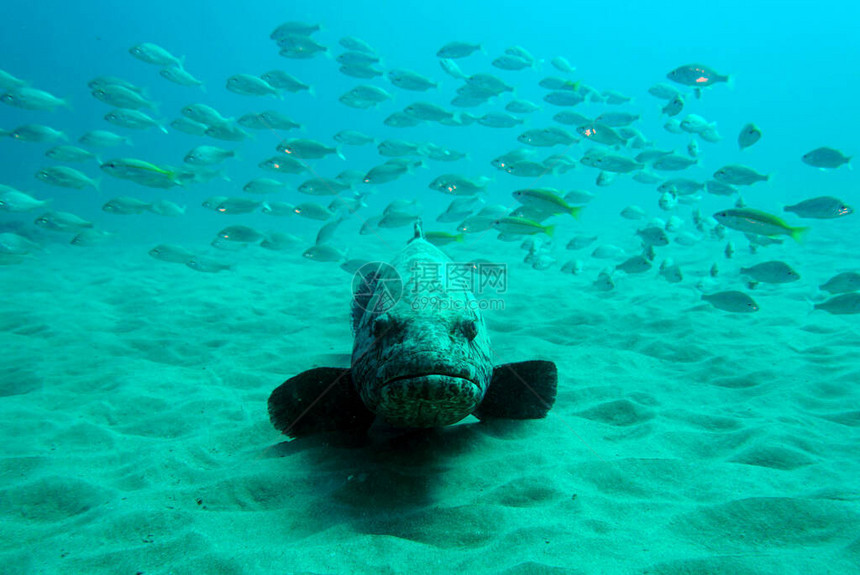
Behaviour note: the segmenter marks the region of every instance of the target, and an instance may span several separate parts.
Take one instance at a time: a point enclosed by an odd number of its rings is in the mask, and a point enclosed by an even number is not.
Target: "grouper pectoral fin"
[[[555,401],[557,390],[557,368],[553,362],[540,360],[527,361],[503,364],[495,367],[489,387],[481,403],[473,413],[478,419],[537,419],[545,417]]]
[[[364,433],[371,425],[375,416],[363,403],[351,380],[349,369],[322,367],[303,372],[289,379],[274,390],[268,399],[268,409],[270,420],[275,427],[287,436],[295,438],[330,431],[352,431]]]

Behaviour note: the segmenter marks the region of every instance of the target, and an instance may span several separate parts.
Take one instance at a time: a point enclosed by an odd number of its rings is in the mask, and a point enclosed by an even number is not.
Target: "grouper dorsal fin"
[[[422,221],[419,217],[414,224],[414,235],[412,239],[411,239],[406,243],[410,243],[416,239],[425,239]]]

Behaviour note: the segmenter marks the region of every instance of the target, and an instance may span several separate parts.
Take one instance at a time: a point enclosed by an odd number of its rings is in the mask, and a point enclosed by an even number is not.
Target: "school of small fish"
[[[435,79],[406,68],[386,69],[378,52],[364,39],[346,35],[334,47],[316,41],[320,25],[291,21],[277,26],[269,36],[286,62],[318,58],[320,68],[334,65],[339,73],[356,80],[356,86],[340,95],[338,101],[362,114],[377,115],[379,124],[405,130],[428,122],[450,127],[479,126],[496,132],[499,151],[486,165],[471,160],[468,149],[452,149],[429,142],[376,137],[350,128],[319,139],[286,135],[303,125],[283,111],[285,94],[315,91],[315,87],[278,68],[261,74],[237,73],[224,78],[223,89],[255,100],[275,98],[264,110],[229,119],[202,101],[181,107],[171,122],[161,120],[149,90],[115,76],[100,76],[87,82],[92,97],[109,106],[103,118],[110,129],[94,128],[71,142],[64,132],[29,120],[69,106],[68,101],[0,69],[0,103],[20,109],[22,124],[0,132],[1,137],[47,145],[45,164],[33,176],[52,187],[99,191],[98,173],[144,187],[168,190],[200,185],[225,176],[222,166],[245,160],[235,147],[257,130],[279,135],[268,158],[253,158],[260,175],[236,187],[245,193],[207,198],[201,208],[224,214],[261,213],[277,217],[299,217],[321,222],[315,243],[307,248],[302,239],[285,231],[263,232],[243,224],[224,225],[210,245],[229,252],[252,244],[270,250],[301,251],[308,260],[337,263],[351,274],[366,261],[350,258],[336,237],[339,226],[349,218],[360,218],[362,235],[408,226],[418,218],[430,219],[418,197],[394,200],[381,213],[367,214],[367,200],[377,187],[409,177],[424,194],[439,193],[451,196],[450,206],[434,219],[449,230],[427,231],[427,239],[440,246],[468,240],[469,236],[495,233],[500,241],[522,242],[526,263],[537,270],[559,269],[562,273],[583,274],[584,258],[560,259],[551,240],[558,227],[575,233],[565,250],[581,251],[598,242],[598,236],[577,233],[577,221],[597,192],[564,189],[565,174],[572,170],[593,169],[596,189],[631,180],[657,191],[655,204],[668,217],[649,219],[645,209],[629,205],[619,213],[622,218],[643,223],[635,234],[642,248],[633,254],[610,244],[597,245],[590,254],[593,259],[617,262],[599,271],[592,285],[597,291],[613,291],[618,274],[643,274],[656,268],[658,276],[673,284],[684,281],[682,270],[671,258],[658,258],[659,249],[672,243],[692,248],[704,240],[725,242],[724,255],[733,257],[736,232],[746,238],[752,254],[786,236],[800,242],[810,227],[791,224],[769,210],[747,206],[739,192],[772,177],[740,162],[715,167],[711,178],[703,181],[686,175],[691,167],[702,167],[708,146],[723,140],[715,122],[689,111],[694,100],[714,98],[731,77],[694,62],[656,75],[645,99],[654,99],[667,132],[691,138],[684,150],[663,150],[636,126],[644,112],[633,108],[633,97],[611,90],[599,90],[576,78],[576,68],[562,55],[547,57],[552,74],[533,81],[545,91],[542,104],[517,98],[516,87],[539,73],[543,61],[518,45],[489,58],[479,43],[451,40],[435,52],[443,75]],[[33,226],[69,236],[73,246],[98,246],[115,236],[72,213],[51,210],[51,201],[0,183],[0,213],[33,212]],[[750,313],[760,308],[747,291],[760,283],[778,285],[801,280],[800,274],[783,261],[767,260],[738,270],[749,282],[742,289],[707,289],[700,299],[725,312]],[[128,132],[153,129],[169,134],[180,132],[200,139],[175,165],[157,165],[139,157]],[[203,95],[207,87],[186,68],[185,61],[155,43],[142,43],[129,48],[130,57],[158,68],[162,79]],[[860,314],[860,271],[839,273],[819,287],[830,296],[813,307],[834,314]],[[119,215],[187,216],[188,208],[168,199],[151,202],[122,194],[103,203],[103,212]],[[232,269],[232,264],[154,239],[150,257],[213,274]],[[783,208],[790,218],[823,220],[847,217],[855,210],[837,197],[822,195]],[[23,229],[0,232],[0,254],[6,263],[40,253],[44,248]],[[823,145],[797,159],[810,167],[828,171],[850,165],[851,157]],[[486,205],[497,178],[525,178],[509,204]],[[382,160],[376,165],[353,165],[342,151],[346,146],[375,146]],[[766,136],[753,122],[738,128],[739,154]],[[735,201],[714,214],[706,215],[696,206],[704,193]],[[313,161],[331,156],[345,163],[337,176],[318,174]],[[392,112],[394,90],[415,97]],[[551,126],[531,120],[539,110],[553,110]],[[682,214],[689,211],[693,229],[687,229]],[[707,274],[720,275],[716,262]],[[431,167],[431,177],[417,172]],[[289,195],[293,201],[271,199]]]

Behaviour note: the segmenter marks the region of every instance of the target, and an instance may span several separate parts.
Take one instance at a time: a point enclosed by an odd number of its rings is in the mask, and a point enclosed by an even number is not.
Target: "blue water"
[[[70,101],[73,111],[35,112],[0,107],[0,125],[8,129],[25,122],[43,122],[66,132],[73,139],[90,128],[113,129],[134,139],[134,149],[105,150],[100,154],[137,157],[174,166],[189,149],[203,140],[181,133],[141,132],[112,127],[100,118],[111,108],[89,96],[86,82],[98,75],[117,75],[146,88],[160,109],[155,116],[170,121],[189,102],[207,102],[228,117],[278,106],[307,128],[303,136],[331,143],[331,135],[344,128],[357,129],[378,136],[432,142],[469,152],[472,163],[435,164],[417,180],[406,179],[384,186],[385,197],[419,194],[432,206],[447,200],[428,193],[424,179],[450,167],[468,175],[487,174],[497,180],[491,198],[508,203],[508,193],[525,182],[497,173],[485,162],[515,146],[516,130],[491,130],[476,126],[458,129],[429,124],[399,131],[380,125],[383,118],[413,101],[428,100],[445,105],[459,84],[440,70],[434,51],[453,38],[480,42],[486,52],[459,62],[467,73],[494,72],[517,88],[516,96],[541,103],[537,79],[557,73],[548,61],[562,54],[578,68],[575,77],[601,90],[612,89],[636,98],[626,108],[644,115],[638,126],[661,147],[683,150],[690,138],[665,133],[658,109],[665,103],[646,94],[647,87],[665,80],[666,71],[689,62],[702,62],[733,77],[734,88],[717,84],[699,101],[689,98],[686,110],[716,121],[724,141],[718,144],[700,143],[707,172],[729,162],[741,162],[774,176],[774,186],[755,188],[756,198],[771,194],[777,202],[790,203],[825,190],[849,191],[853,174],[844,168],[825,175],[799,162],[800,155],[823,144],[851,154],[860,121],[853,109],[860,80],[849,64],[859,47],[850,25],[858,10],[848,3],[722,3],[715,9],[670,3],[587,2],[569,6],[554,2],[510,3],[338,3],[290,8],[274,3],[256,3],[252,9],[213,5],[204,8],[156,2],[121,5],[109,2],[75,3],[46,2],[30,8],[8,6],[3,10],[6,33],[0,40],[4,69]],[[370,83],[386,87],[396,98],[371,111],[354,110],[336,102],[340,94],[363,81],[338,74],[336,62],[324,57],[304,61],[282,59],[268,35],[279,22],[292,19],[323,23],[324,29],[315,37],[337,55],[337,40],[346,34],[361,37],[375,47],[383,59],[382,68],[406,67],[443,82],[440,90],[424,94],[398,90],[381,77]],[[101,197],[48,186],[32,176],[45,162],[44,145],[1,141],[4,164],[3,183],[56,199],[55,207],[98,219],[101,202],[125,184],[106,180]],[[286,94],[284,103],[234,94],[223,89],[226,78],[235,73],[261,73],[279,67],[314,86],[316,94]],[[185,58],[186,68],[207,85],[207,93],[173,84],[158,76],[158,68],[131,58],[127,48],[142,41],[154,42]],[[243,161],[226,163],[228,175],[237,184],[259,173],[254,164],[269,155],[281,134],[256,133],[256,140],[240,144],[212,141],[206,143],[238,150]],[[522,45],[544,62],[539,71],[499,72],[488,63],[510,45]],[[741,156],[734,141],[740,126],[752,120],[764,131],[764,139]],[[344,149],[350,168],[367,169],[379,162],[373,147]],[[228,195],[236,186],[220,181],[175,195],[195,200],[217,194]],[[645,193],[646,187],[630,184],[613,188],[619,207]],[[333,176],[345,167],[337,158],[314,163],[318,174]],[[545,104],[542,111],[532,115],[526,127],[548,125],[556,108]],[[588,168],[571,176],[567,183],[589,185],[595,173]],[[584,104],[576,110],[588,113],[614,107]],[[149,198],[154,191],[139,187],[137,196]],[[468,111],[480,112],[502,107],[503,103]],[[99,175],[94,166],[87,167],[89,176]]]
[[[860,114],[856,102],[860,93],[860,74],[856,66],[860,54],[860,36],[856,32],[860,8],[849,2],[763,1],[705,3],[705,2],[580,2],[534,0],[529,2],[396,2],[392,1],[210,3],[167,2],[163,0],[129,3],[98,0],[89,2],[40,2],[34,5],[6,2],[0,10],[0,69],[67,100],[72,108],[47,111],[28,111],[0,104],[0,130],[38,122],[66,132],[73,143],[87,130],[106,129],[132,138],[134,145],[97,151],[103,159],[130,156],[166,166],[181,166],[183,157],[193,146],[207,144],[238,151],[238,159],[227,160],[221,167],[228,179],[216,179],[206,184],[183,186],[168,190],[146,188],[105,175],[94,162],[72,165],[89,176],[101,179],[101,191],[54,188],[33,176],[41,167],[54,164],[43,153],[52,145],[0,139],[0,183],[26,191],[40,199],[53,199],[52,209],[67,211],[94,222],[97,227],[117,234],[106,249],[127,253],[137,272],[149,265],[166,275],[164,263],[148,259],[147,250],[160,243],[179,243],[194,251],[242,263],[243,253],[218,252],[208,245],[220,228],[230,224],[245,224],[261,230],[275,230],[299,234],[306,243],[296,249],[296,255],[310,245],[321,223],[298,218],[280,219],[258,214],[231,216],[216,214],[199,206],[209,196],[244,196],[240,186],[253,177],[276,177],[257,168],[257,163],[275,154],[275,146],[284,137],[311,138],[334,146],[333,135],[342,129],[360,130],[381,140],[390,138],[429,142],[468,153],[469,157],[453,163],[427,161],[429,169],[421,169],[394,182],[373,187],[368,206],[344,223],[334,242],[339,248],[359,244],[349,256],[359,258],[372,254],[386,256],[398,248],[412,233],[410,228],[379,232],[378,237],[356,240],[359,226],[369,217],[379,214],[391,199],[420,199],[428,229],[455,231],[455,224],[435,224],[435,217],[452,199],[428,188],[429,181],[444,172],[493,178],[486,198],[491,203],[514,207],[511,191],[532,185],[553,186],[561,190],[584,189],[598,196],[584,211],[579,224],[558,216],[554,220],[560,241],[554,248],[555,269],[546,270],[546,274],[556,274],[565,258],[564,243],[576,233],[600,234],[601,239],[629,247],[639,243],[631,235],[641,223],[625,221],[618,214],[626,205],[636,204],[648,212],[648,215],[667,218],[675,213],[689,223],[692,211],[688,206],[679,207],[676,213],[661,212],[657,206],[656,186],[634,182],[629,176],[621,175],[611,187],[599,188],[594,185],[597,170],[581,166],[563,176],[548,176],[539,180],[509,176],[491,167],[490,159],[520,146],[515,137],[525,129],[554,125],[552,115],[563,109],[571,109],[592,116],[605,111],[629,111],[643,116],[635,125],[661,149],[674,149],[682,155],[692,138],[689,134],[669,134],[663,127],[667,118],[659,113],[665,102],[648,94],[647,89],[657,83],[670,83],[665,74],[678,66],[695,62],[705,64],[732,78],[731,85],[719,84],[705,89],[701,99],[696,99],[685,87],[677,86],[689,96],[679,119],[692,112],[716,123],[722,139],[718,144],[699,140],[700,165],[684,172],[661,173],[666,177],[691,177],[703,181],[724,164],[744,164],[772,177],[769,183],[760,183],[742,191],[746,204],[775,214],[781,214],[782,206],[823,195],[835,196],[859,209],[857,174],[860,172],[846,166],[824,172],[801,162],[801,155],[823,145],[843,151],[848,157],[857,154]],[[422,540],[421,537],[404,537],[413,548],[382,538],[377,557],[376,548],[371,546],[369,536],[390,536],[386,529],[393,524],[403,532],[412,533],[410,521],[400,524],[394,514],[374,516],[380,520],[370,526],[350,515],[355,509],[337,512],[333,523],[350,535],[355,528],[364,538],[353,544],[369,555],[336,572],[376,572],[370,567],[382,563],[386,552],[393,552],[400,560],[433,559],[433,554],[442,549],[443,559],[451,564],[427,566],[426,573],[444,573],[461,564],[452,563],[460,548],[456,536],[471,541],[471,522],[476,516],[489,517],[485,522],[475,519],[475,532],[485,529],[468,551],[473,553],[470,565],[480,564],[477,572],[492,572],[492,566],[479,563],[491,538],[493,544],[504,547],[511,541],[489,535],[507,516],[498,511],[505,505],[505,512],[523,514],[514,516],[541,532],[542,524],[550,534],[546,543],[564,541],[570,547],[545,561],[546,571],[530,567],[520,555],[504,564],[524,563],[525,567],[515,573],[548,573],[554,566],[565,564],[573,574],[577,560],[597,548],[592,572],[632,572],[660,562],[661,557],[637,557],[616,571],[612,562],[632,549],[640,553],[637,529],[648,530],[650,512],[688,496],[702,509],[702,517],[679,504],[676,515],[660,517],[680,528],[705,535],[685,549],[680,544],[678,554],[693,561],[692,566],[662,572],[729,572],[740,564],[717,562],[713,571],[694,562],[705,555],[752,555],[767,547],[775,556],[774,563],[764,563],[766,569],[791,565],[792,555],[808,539],[816,539],[818,522],[845,521],[832,529],[840,533],[828,535],[828,552],[838,553],[840,568],[857,558],[857,537],[852,542],[841,539],[851,522],[856,520],[856,489],[846,485],[841,474],[851,467],[839,465],[857,438],[848,434],[856,428],[856,413],[842,413],[851,409],[852,396],[841,391],[858,372],[853,352],[840,348],[840,366],[826,365],[830,346],[844,345],[856,336],[856,324],[848,323],[858,316],[846,316],[844,323],[822,325],[819,312],[812,320],[807,320],[807,300],[823,297],[816,287],[838,270],[857,269],[856,251],[858,226],[856,213],[840,220],[802,220],[789,214],[785,219],[792,225],[811,225],[808,243],[796,246],[787,239],[778,256],[801,268],[801,287],[781,301],[781,291],[765,291],[770,323],[733,323],[738,318],[722,315],[682,315],[692,305],[700,305],[700,293],[692,285],[699,279],[705,277],[713,260],[728,270],[738,266],[721,259],[725,242],[705,238],[686,253],[698,266],[680,286],[670,286],[654,273],[635,286],[639,304],[649,289],[670,301],[677,294],[677,300],[660,309],[666,316],[637,317],[637,305],[621,288],[606,309],[594,303],[594,317],[582,312],[582,317],[591,318],[581,330],[597,338],[609,334],[600,344],[609,350],[603,373],[579,372],[580,360],[589,361],[588,367],[601,362],[601,351],[575,356],[572,345],[556,344],[568,337],[578,345],[588,339],[578,327],[563,324],[563,315],[576,303],[575,289],[589,285],[601,268],[621,261],[593,261],[585,257],[589,275],[576,286],[551,291],[552,281],[542,286],[542,278],[548,277],[524,268],[517,270],[516,281],[534,281],[538,304],[552,311],[560,309],[557,318],[552,313],[539,313],[548,326],[547,332],[537,336],[547,353],[558,353],[568,370],[561,375],[568,395],[562,394],[556,409],[572,420],[581,413],[579,404],[569,401],[579,390],[574,384],[592,384],[591,378],[598,391],[591,390],[576,398],[598,415],[584,415],[587,439],[596,445],[602,459],[577,453],[579,467],[569,473],[562,465],[560,475],[547,479],[550,485],[567,485],[578,472],[593,473],[586,488],[579,487],[598,500],[604,496],[621,509],[604,502],[608,514],[616,512],[621,519],[604,518],[602,508],[588,510],[595,530],[580,550],[579,525],[564,532],[573,523],[566,494],[546,497],[555,506],[539,509],[544,514],[532,522],[530,493],[543,493],[527,481],[521,488],[518,475],[504,486],[511,487],[511,498],[504,492],[499,497],[503,504],[492,503],[472,515],[462,490],[481,484],[486,493],[495,493],[494,470],[504,467],[490,457],[479,461],[480,478],[469,477],[468,470],[453,464],[461,475],[440,490],[452,498],[437,503],[418,502],[428,506],[417,515],[437,530],[428,528],[429,533],[446,533],[444,516],[434,524],[435,504],[452,513],[454,521],[465,520],[450,537],[439,536],[438,549],[426,545],[438,542]],[[490,129],[478,125],[449,127],[428,122],[405,130],[383,126],[383,119],[413,102],[429,101],[447,108],[460,82],[442,72],[435,51],[451,40],[480,42],[483,51],[457,62],[465,73],[493,73],[515,88],[516,98],[539,103],[541,111],[525,116],[525,125],[512,129]],[[155,130],[131,131],[106,123],[102,118],[112,108],[91,96],[87,84],[94,76],[115,75],[145,88],[159,110],[151,115],[168,125],[188,103],[204,103],[231,117],[275,108],[303,125],[302,132],[253,131],[254,139],[237,143],[192,136],[169,128],[168,135]],[[260,488],[253,477],[233,475],[235,460],[219,461],[227,485],[211,485],[203,472],[196,476],[236,514],[244,513],[247,501],[233,495],[231,481],[251,483],[248,491],[278,499],[282,471],[299,484],[299,497],[305,496],[316,505],[332,505],[329,495],[353,494],[360,501],[364,497],[376,504],[372,490],[352,483],[341,491],[329,486],[353,477],[351,465],[362,464],[361,457],[334,457],[340,466],[319,472],[323,477],[318,486],[312,478],[320,462],[328,462],[328,451],[297,453],[300,465],[266,460],[268,475]],[[326,560],[326,525],[319,526],[304,516],[299,519],[285,511],[286,503],[265,520],[282,525],[295,526],[299,535],[291,539],[291,533],[272,535],[274,543],[260,550],[252,549],[253,535],[245,540],[242,524],[220,540],[223,523],[207,517],[207,544],[218,547],[222,558],[231,557],[231,545],[242,547],[242,561],[248,560],[234,571],[248,573],[269,572],[258,566],[256,569],[248,556],[271,557],[272,548],[301,558],[306,540],[311,541],[315,554],[300,565],[318,572],[335,572]],[[440,89],[423,93],[400,90],[383,77],[365,81],[340,74],[334,57],[343,51],[337,41],[348,34],[366,40],[382,56],[381,69],[408,68],[440,82]],[[614,90],[634,99],[621,106],[584,103],[574,108],[557,108],[541,101],[545,93],[537,81],[546,76],[564,76],[550,65],[551,58],[564,55],[577,68],[571,78],[601,90]],[[779,450],[773,458],[765,448],[750,455],[744,440],[733,443],[736,432],[754,435],[769,446],[779,444],[783,424],[791,440],[785,443],[798,451],[806,450],[808,420],[802,418],[817,410],[814,422],[834,416],[810,433],[809,459],[832,465],[823,482],[830,490],[822,507],[818,500],[803,499],[817,486],[814,472],[803,476],[805,465],[816,468],[799,456],[797,479],[784,480],[795,468],[768,464],[783,457],[795,462]],[[242,96],[224,89],[227,78],[237,73],[260,74],[282,68],[313,87],[314,93],[283,93],[283,100]],[[278,56],[278,48],[268,35],[283,21],[319,22],[324,28],[313,37],[328,48],[328,54],[307,60],[291,60]],[[142,42],[155,43],[184,59],[185,68],[206,85],[206,90],[175,85],[158,76],[159,68],[131,57],[129,48]],[[68,248],[65,252],[50,244],[68,243],[70,234],[44,234],[31,224],[38,213],[0,214],[0,231],[11,228],[49,247],[46,254],[34,253],[32,257],[68,258],[63,260],[66,269],[74,269],[80,252]],[[188,207],[187,214],[179,219],[147,215],[122,217],[105,214],[102,204],[121,194],[145,200],[167,199]],[[627,364],[628,357],[612,355],[625,346],[618,342],[628,342],[632,348],[653,336],[655,343],[647,351],[656,350],[648,358],[662,361],[660,353],[667,350],[665,363],[678,370],[672,372],[674,379],[642,374],[642,380],[657,382],[655,389],[636,389],[638,364]],[[366,171],[388,159],[379,156],[374,145],[341,147],[345,160],[335,156],[309,161],[315,174],[331,178],[346,168]],[[623,518],[635,489],[626,490],[628,477],[642,471],[638,462],[620,470],[605,471],[599,464],[614,461],[616,444],[621,458],[666,458],[666,467],[648,467],[651,499],[637,499],[631,506],[636,517],[627,524]],[[229,393],[220,399],[227,404],[238,396],[254,405],[255,412],[242,422],[256,441],[268,431],[263,405],[269,379],[256,372],[254,376],[264,381],[254,389],[255,396],[225,376],[228,383],[219,382]],[[686,385],[700,394],[713,365],[728,367],[720,376],[740,384],[714,384],[714,398],[726,400],[726,405],[702,400],[700,404],[675,406],[681,416],[662,418],[662,406],[677,400],[680,391],[686,393]],[[346,327],[346,302],[323,322],[308,321],[310,327],[293,316],[281,316],[282,310],[262,309],[263,318],[242,316],[252,327],[238,336],[256,343],[250,335],[257,323],[268,326],[289,317],[298,326],[295,333],[311,334],[312,339],[342,317]],[[254,275],[265,276],[277,264],[276,255],[264,263],[258,272],[245,272],[244,280],[225,280],[225,285],[236,289],[235,296],[225,296],[223,301],[211,283],[207,296],[227,307],[224,301],[237,303],[233,309],[247,312],[254,302]],[[379,85],[394,96],[394,100],[364,111],[342,105],[337,98],[357,84]],[[491,66],[491,61],[509,46],[522,45],[540,61],[535,70],[504,71]],[[500,243],[490,234],[467,239],[468,257],[509,259],[516,246]],[[756,468],[738,484],[737,502],[724,495],[711,498],[711,484],[696,467],[703,460],[719,469],[716,491],[734,489],[735,473],[747,473],[746,468]],[[613,411],[618,405],[615,388],[608,390],[600,385],[617,385],[633,402],[646,398],[632,411],[636,424],[620,427]],[[549,459],[555,464],[560,454],[542,455],[540,449],[563,448],[573,452],[581,447],[579,439],[559,443],[549,434],[535,450],[536,471],[542,472]],[[643,333],[640,340],[636,327],[611,323],[619,317],[642,319],[642,325],[654,319],[656,329],[684,333],[678,340],[661,341],[662,332]],[[183,277],[204,277],[180,268],[187,276],[170,276],[188,292],[176,292],[201,306],[194,311],[200,318],[217,316],[217,305],[204,309],[214,316],[205,315],[201,308],[208,306],[205,299],[195,300],[192,282],[185,283]],[[398,467],[386,477],[392,484],[382,483],[383,492],[389,488],[402,495],[420,482]],[[742,126],[753,121],[763,132],[762,141],[740,153],[736,138]],[[230,325],[222,331],[220,325],[188,327],[188,339],[195,344],[210,336],[210,329],[229,343],[231,341]],[[773,393],[784,402],[778,405],[801,406],[782,414],[747,407],[746,401],[766,402],[766,393]],[[22,265],[1,266],[6,287],[29,278],[33,259]],[[467,436],[490,452],[497,447],[503,462],[508,455],[504,432],[499,437]],[[664,435],[646,446],[654,451],[639,453],[636,432],[648,437],[651,417],[667,428],[659,428]],[[735,199],[704,195],[699,205],[703,215],[734,205]],[[490,327],[507,327],[513,333],[501,347],[519,352],[519,329],[528,330],[514,320],[499,321]],[[788,525],[791,533],[802,533],[794,540],[763,528],[757,531],[760,510],[766,524],[771,512],[776,525]],[[512,97],[508,93],[478,108],[454,109],[478,115],[501,110]],[[123,313],[133,316],[139,311],[142,325],[149,321],[144,303],[139,310],[116,293],[111,301]],[[752,363],[763,373],[760,396],[756,377],[749,395],[745,395],[749,379],[743,371],[749,348]],[[575,161],[589,148],[584,143],[569,148],[538,148],[538,159],[553,153],[567,153]],[[284,202],[316,201],[327,204],[330,198],[303,196],[291,188],[273,197]],[[690,358],[699,352],[705,357],[714,345],[714,354],[724,351],[735,354],[721,363],[720,357],[690,360],[690,371],[685,371],[686,344],[691,344]],[[747,546],[733,529],[737,521],[762,538],[760,547]],[[111,573],[110,561],[102,563],[98,551],[77,566],[84,572],[94,564]],[[259,369],[277,371],[285,376],[312,366],[290,364],[274,368],[269,363]],[[818,385],[816,377],[820,365],[832,368],[835,383]],[[713,289],[745,289],[745,282],[735,274]],[[713,426],[692,440],[693,432],[678,423],[682,431],[678,432],[674,425],[687,416],[698,429]],[[178,499],[191,501],[198,496],[196,484],[184,483]],[[616,550],[612,530],[598,522],[627,526]],[[231,359],[236,370],[251,369],[245,355],[237,352]],[[794,367],[802,364],[806,374],[794,380],[792,371],[780,369],[781,360]],[[268,513],[270,500],[260,496],[247,506]],[[301,512],[322,522],[329,520],[325,512],[301,508]],[[515,452],[528,454],[510,464],[517,469],[528,464],[531,447]],[[174,333],[152,330],[166,341],[186,333],[179,326]],[[739,251],[747,246],[739,232],[728,232]],[[282,177],[292,187],[298,186],[308,175]],[[734,456],[756,461],[739,472]],[[271,345],[271,333],[261,328],[260,346]],[[826,556],[813,555],[804,566],[820,561],[819,567],[826,567]],[[349,353],[342,347],[329,346],[319,352],[333,354]],[[685,475],[675,483],[676,462],[683,461]],[[27,369],[33,364],[22,359],[38,352],[27,349],[18,359]],[[532,301],[516,309],[531,319]],[[53,537],[56,531],[69,532],[71,521],[58,530],[44,521]],[[780,315],[783,303],[793,312],[790,322]],[[153,296],[145,290],[153,287],[142,280],[141,298]],[[174,477],[169,474],[163,482],[172,494]],[[543,533],[535,535],[536,548],[544,549]],[[93,495],[92,507],[103,505],[101,495]],[[538,346],[531,338],[534,334],[522,334],[527,345]],[[158,449],[174,440],[167,431]],[[808,321],[816,328],[790,331]],[[60,564],[58,559],[45,560],[49,570]],[[212,424],[217,442],[222,420]],[[165,520],[160,532],[171,532],[171,521]],[[809,363],[808,356],[793,355],[796,350],[812,351]],[[136,358],[135,352],[117,352],[117,356]],[[87,278],[86,269],[67,278]],[[532,438],[524,436],[512,438],[526,445]],[[278,347],[268,348],[268,358],[277,356]],[[758,262],[747,251],[745,264]],[[157,558],[147,565],[166,568]],[[794,508],[794,497],[808,507]],[[780,499],[783,487],[791,505]],[[217,347],[200,352],[218,355]],[[640,150],[621,150],[632,157]],[[525,502],[516,500],[517,494],[525,493]],[[203,406],[208,398],[193,397]],[[112,274],[100,268],[98,273],[105,277]],[[198,464],[208,473],[208,461]],[[797,530],[791,531],[792,520],[797,520]],[[284,299],[292,301],[293,293],[285,293]],[[668,486],[654,487],[667,478]],[[650,393],[661,400],[650,403]],[[493,555],[505,557],[505,548]],[[126,333],[117,327],[121,341]],[[98,254],[99,245],[88,249]],[[87,390],[88,382],[76,384]],[[232,419],[223,424],[229,431]],[[799,388],[784,387],[786,381]],[[221,448],[231,456],[230,446]],[[413,572],[398,568],[390,572]],[[208,447],[193,446],[207,453]],[[726,373],[736,368],[739,375]],[[28,572],[26,566],[14,572]],[[224,572],[214,566],[210,572]],[[140,545],[136,539],[127,546]],[[129,330],[136,329],[133,318]]]

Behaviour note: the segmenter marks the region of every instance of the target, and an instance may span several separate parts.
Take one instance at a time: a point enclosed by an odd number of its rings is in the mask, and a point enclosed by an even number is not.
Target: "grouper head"
[[[418,235],[395,260],[367,278],[365,298],[356,298],[353,310],[354,344],[351,371],[352,382],[366,407],[392,425],[407,427],[434,427],[455,423],[472,413],[483,399],[492,378],[493,367],[488,334],[475,297],[468,288],[458,289],[445,281],[446,265],[451,262],[442,252]]]
[[[275,427],[290,437],[297,438],[324,432],[367,433],[378,416],[397,427],[437,427],[455,423],[471,414],[480,419],[539,419],[545,417],[556,399],[558,376],[554,362],[537,359],[493,366],[487,330],[471,287],[474,266],[454,263],[424,238],[419,220],[415,227],[415,235],[402,252],[388,264],[379,262],[362,266],[353,279],[352,321],[354,342],[351,367],[316,367],[294,375],[274,390],[268,400],[269,417]]]

